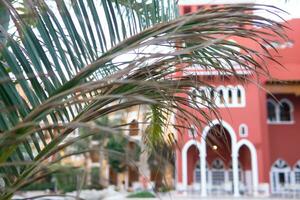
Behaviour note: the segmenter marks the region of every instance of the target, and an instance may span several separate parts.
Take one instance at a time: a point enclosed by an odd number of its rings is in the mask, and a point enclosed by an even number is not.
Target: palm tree
[[[193,120],[200,125],[209,121],[209,116],[200,109],[195,109],[208,121],[198,122],[195,113],[190,113],[183,107],[188,106],[197,107],[197,103],[190,89],[209,84],[192,76],[184,76],[184,72],[193,64],[199,64],[204,69],[213,69],[222,74],[229,74],[241,81],[247,79],[238,75],[232,63],[254,74],[268,74],[267,67],[260,63],[264,59],[272,59],[263,45],[272,41],[271,35],[285,39],[281,24],[257,15],[252,11],[259,10],[279,11],[272,7],[257,5],[232,5],[204,10],[178,18],[176,1],[144,0],[57,0],[53,1],[37,0],[27,0],[27,5],[30,9],[34,27],[27,24],[16,9],[17,1],[1,0],[5,10],[9,11],[11,28],[7,31],[1,27],[1,33],[5,38],[1,44],[0,83],[0,174],[5,183],[0,199],[10,199],[14,192],[25,185],[35,181],[43,175],[40,171],[46,166],[51,170],[51,164],[59,162],[61,158],[55,156],[58,152],[82,138],[90,136],[92,132],[67,141],[68,137],[76,128],[83,127],[116,134],[123,128],[122,124],[115,126],[101,126],[89,122],[100,117],[138,105],[153,105],[160,110],[162,125],[170,125],[163,116],[176,113],[180,115],[182,120]],[[262,52],[228,41],[231,36],[247,38],[262,47]],[[202,96],[196,96],[208,102],[212,113],[218,117],[217,109],[210,100]],[[249,28],[248,24],[255,24],[254,28]],[[228,67],[223,67],[225,61]],[[235,47],[241,48],[238,52]]]

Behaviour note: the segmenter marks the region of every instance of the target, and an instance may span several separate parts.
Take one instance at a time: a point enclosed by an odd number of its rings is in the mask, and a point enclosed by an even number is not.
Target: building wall
[[[270,138],[271,163],[274,163],[278,159],[282,159],[286,161],[291,167],[300,159],[300,150],[299,146],[300,138],[300,122],[299,124],[300,116],[300,97],[293,95],[276,95],[276,98],[279,100],[283,98],[289,99],[292,103],[294,107],[294,111],[293,114],[294,118],[294,122],[290,124],[269,124],[268,127]]]
[[[266,82],[275,79],[290,81],[300,81],[300,42],[299,38],[300,30],[300,19],[294,19],[285,24],[292,29],[285,31],[289,38],[287,41],[274,41],[273,45],[277,48],[278,53],[266,44],[264,45],[270,52],[273,58],[276,58],[284,67],[280,67],[277,63],[269,60],[265,60],[270,73],[272,77],[251,77],[254,83],[247,83],[243,85],[246,92],[246,103],[245,107],[219,108],[220,117],[231,126],[236,134],[237,140],[246,139],[253,143],[257,152],[259,179],[259,183],[269,183],[270,179],[269,175],[271,166],[276,160],[280,158],[288,162],[291,167],[300,159],[300,150],[299,146],[300,136],[300,123],[298,122],[300,118],[300,97],[290,94],[276,95],[276,97],[281,98],[285,97],[292,101],[294,108],[294,124],[276,125],[267,123],[267,109],[266,105],[267,99],[267,92],[259,87],[255,83],[261,84],[262,86],[266,86]],[[182,183],[182,159],[181,150],[186,142],[192,139],[200,141],[203,126],[197,130],[198,134],[195,138],[190,138],[187,129],[179,129],[177,135],[179,147],[176,152],[176,159],[177,182]],[[207,77],[205,81],[216,87],[220,85],[226,86],[239,84],[234,79],[225,79],[215,76]],[[185,14],[189,12],[194,12],[205,7],[209,7],[212,5],[200,5],[200,3],[193,3],[181,5],[179,11],[181,15]],[[191,168],[199,158],[195,150],[195,147],[191,147],[193,152],[188,160],[188,182],[190,185],[193,175],[193,168]],[[257,48],[254,43],[243,39],[231,38],[239,43],[243,44],[250,48]],[[239,134],[239,125],[246,124],[248,128],[248,136],[242,138]],[[190,125],[181,121],[180,113],[176,118],[177,122],[184,126],[189,127]],[[249,162],[242,159],[245,164],[249,167]],[[204,119],[199,114],[199,121]],[[191,108],[186,107],[187,110],[193,112]],[[204,108],[203,109],[210,113],[208,109]],[[211,115],[212,120],[216,117]]]

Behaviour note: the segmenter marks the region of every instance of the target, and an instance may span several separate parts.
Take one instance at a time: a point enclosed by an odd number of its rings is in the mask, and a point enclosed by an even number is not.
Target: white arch
[[[223,120],[219,120],[215,119],[210,122],[203,130],[201,140],[201,149],[200,153],[201,169],[202,174],[201,175],[201,183],[202,187],[201,188],[202,192],[202,196],[206,196],[206,164],[205,166],[206,160],[206,139],[210,129],[216,125],[220,125],[225,129],[226,129],[230,136],[231,140],[232,158],[233,172],[234,192],[234,196],[239,196],[239,190],[238,169],[238,159],[236,151],[236,146],[237,138],[234,130],[228,123]]]
[[[198,141],[194,140],[189,140],[184,146],[182,150],[182,181],[184,189],[185,190],[187,190],[188,182],[187,164],[187,153],[189,148],[193,145],[195,145],[200,152],[201,152],[201,145]]]
[[[220,125],[227,130],[231,138],[232,152],[235,152],[232,150],[234,150],[237,139],[236,136],[234,129],[230,126],[230,124],[223,120],[222,120],[214,119],[216,120],[212,120],[203,130],[201,139],[201,143],[202,147],[205,152],[206,153],[206,141],[205,141],[208,134],[211,128],[215,126],[216,125]],[[206,155],[205,153],[205,157]]]
[[[253,193],[255,197],[257,195],[258,185],[258,168],[257,153],[255,147],[250,141],[246,139],[241,139],[237,144],[236,149],[237,153],[236,151],[237,155],[239,151],[242,146],[245,145],[250,150],[251,160],[252,175]]]
[[[294,106],[292,102],[288,99],[286,98],[284,98],[279,101],[279,105],[282,103],[287,103],[290,107],[291,111],[294,111]]]
[[[270,171],[270,172],[271,192],[275,194],[276,193],[284,193],[287,185],[290,184],[291,178],[291,168],[287,162],[283,159],[277,159],[273,164]],[[285,178],[283,179],[285,180],[284,183],[280,183],[280,181],[279,174],[283,174]]]
[[[282,103],[286,103],[289,107],[290,109],[290,114],[289,112],[290,117],[290,121],[286,121],[289,122],[295,121],[294,120],[294,106],[292,102],[288,99],[286,98],[284,98],[280,100],[278,106],[278,112],[279,110],[278,116],[279,114],[278,118],[280,122],[281,121],[280,116],[280,107]]]

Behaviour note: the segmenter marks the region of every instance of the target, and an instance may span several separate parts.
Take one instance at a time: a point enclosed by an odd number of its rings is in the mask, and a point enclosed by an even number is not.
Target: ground
[[[257,198],[249,197],[242,197],[236,198],[231,196],[227,197],[220,197],[222,196],[214,197],[208,197],[204,198],[202,197],[198,194],[180,194],[176,191],[172,191],[168,193],[159,193],[156,198],[131,198],[129,199],[131,200],[143,200],[147,199],[152,200],[156,199],[165,200],[193,200],[197,199],[206,200],[230,200],[234,199],[239,200],[239,199],[244,200],[284,200],[291,200],[300,199],[292,196],[284,196],[275,198],[273,197],[255,197]],[[116,192],[109,188],[101,191],[92,190],[88,190],[82,191],[80,196],[82,199],[89,200],[119,200],[126,199],[130,200],[125,197],[129,194],[125,192]],[[29,192],[25,193],[20,193],[16,195],[15,195],[13,199],[22,199],[35,196],[39,196],[45,194],[45,192]],[[38,198],[36,199],[45,200],[71,200],[75,198],[69,198],[57,197],[51,196],[53,197],[48,197]],[[68,193],[68,195],[76,196],[76,192],[72,192],[74,193]]]

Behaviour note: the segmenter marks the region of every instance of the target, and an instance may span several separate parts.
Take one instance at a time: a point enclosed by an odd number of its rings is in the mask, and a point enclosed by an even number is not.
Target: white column
[[[252,176],[253,188],[253,194],[254,196],[258,196],[258,172],[257,157],[256,152],[253,152],[253,155],[251,159]]]
[[[239,192],[239,181],[238,164],[238,158],[237,154],[233,153],[232,156],[232,162],[233,178],[233,194],[236,198],[237,197],[240,195]]]
[[[200,162],[201,178],[201,195],[202,197],[206,197],[207,196],[207,192],[206,171],[207,171],[206,166],[206,143],[202,143],[202,147],[205,146],[203,147],[205,148],[201,148],[200,155]]]
[[[187,191],[188,187],[188,183],[186,182],[188,182],[187,171],[187,151],[182,151],[182,179],[183,187],[184,191]]]

